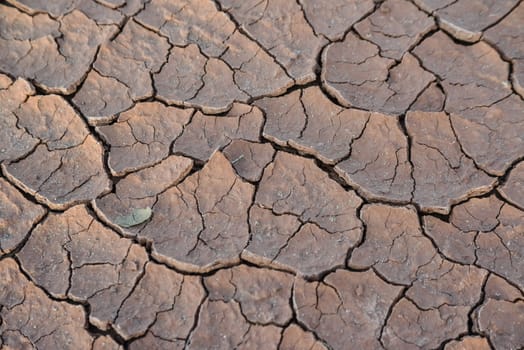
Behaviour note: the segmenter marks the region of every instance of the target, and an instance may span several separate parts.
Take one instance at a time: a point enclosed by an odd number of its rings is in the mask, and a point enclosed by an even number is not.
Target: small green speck
[[[120,216],[116,219],[116,223],[120,226],[126,228],[138,225],[145,222],[151,217],[152,213],[152,209],[148,207],[146,208],[141,208],[133,209],[132,213],[128,215]]]

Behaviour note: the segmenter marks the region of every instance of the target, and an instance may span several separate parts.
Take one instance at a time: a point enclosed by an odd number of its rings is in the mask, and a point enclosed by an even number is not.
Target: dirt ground
[[[374,349],[511,350],[524,349],[524,0],[7,0],[0,3],[0,349],[99,350],[131,349],[360,350]]]

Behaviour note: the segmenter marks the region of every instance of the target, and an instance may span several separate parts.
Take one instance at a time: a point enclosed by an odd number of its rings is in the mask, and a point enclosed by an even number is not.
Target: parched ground
[[[0,348],[67,350],[165,349],[326,350],[367,349],[524,350],[524,0],[8,0],[0,3]]]

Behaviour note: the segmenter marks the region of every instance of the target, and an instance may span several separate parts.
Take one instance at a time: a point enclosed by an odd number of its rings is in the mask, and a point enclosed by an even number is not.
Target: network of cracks
[[[371,349],[516,350],[524,347],[524,2],[516,0],[247,0],[8,0],[0,5],[0,349],[334,349]]]

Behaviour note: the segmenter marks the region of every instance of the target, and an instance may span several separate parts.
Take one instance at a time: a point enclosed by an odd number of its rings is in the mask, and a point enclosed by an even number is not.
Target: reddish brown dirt
[[[0,349],[91,350],[157,349],[334,350],[359,349],[524,350],[524,0],[64,0],[8,0],[0,3]]]

